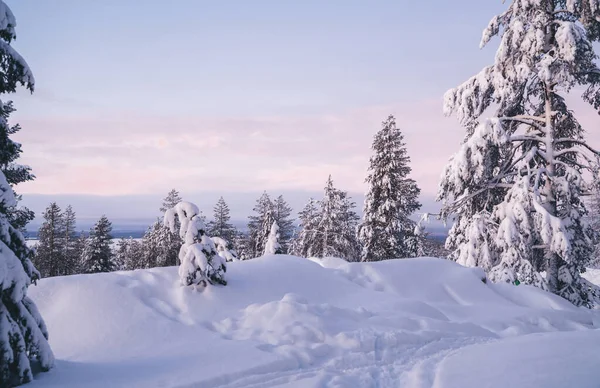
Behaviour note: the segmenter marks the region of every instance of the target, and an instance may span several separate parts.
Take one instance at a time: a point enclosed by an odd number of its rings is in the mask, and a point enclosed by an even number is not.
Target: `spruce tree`
[[[303,257],[319,257],[321,252],[322,245],[320,243],[318,229],[320,222],[320,203],[312,198],[311,198],[300,213],[299,211],[300,230],[296,238],[294,239],[292,249],[292,254]]]
[[[48,206],[43,214],[44,221],[41,226],[38,233],[38,242],[34,258],[34,263],[40,272],[42,277],[50,277],[63,275],[65,257],[64,224],[64,220],[62,212],[57,203],[53,202]]]
[[[592,255],[591,231],[584,222],[587,212],[582,196],[589,189],[584,172],[593,170],[594,159],[600,154],[586,143],[584,130],[568,107],[564,96],[576,86],[586,88],[582,97],[596,109],[600,109],[600,69],[596,66],[593,42],[600,41],[600,8],[596,1],[578,0],[551,0],[527,1],[513,0],[509,5],[507,11],[493,18],[483,34],[481,45],[486,45],[497,35],[500,40],[494,63],[458,87],[446,93],[444,108],[446,114],[455,114],[467,132],[463,145],[445,169],[438,198],[444,202],[442,212],[444,219],[455,214],[456,220],[447,242],[453,258],[465,264],[482,266],[488,269],[490,280],[527,283],[544,287],[576,304],[591,307],[597,303],[598,291],[580,276]],[[489,107],[495,110],[490,118],[482,117]],[[547,277],[540,276],[539,271],[545,271]]]
[[[0,274],[0,386],[9,387],[31,382],[35,370],[48,370],[54,365],[54,357],[47,340],[48,334],[45,324],[34,303],[27,295],[27,288],[41,276],[30,260],[32,252],[27,246],[20,231],[31,218],[31,212],[17,207],[17,199],[13,187],[19,183],[33,179],[29,168],[15,163],[22,151],[20,145],[9,138],[20,129],[18,125],[9,125],[8,120],[10,113],[15,110],[10,102],[0,102],[0,231],[0,265],[3,269]],[[9,44],[16,37],[15,32],[16,21],[10,9],[4,2],[0,1],[0,60],[0,94],[15,92],[19,84],[33,92],[34,78],[26,62]]]
[[[72,253],[74,258],[76,258],[76,262],[74,264],[74,269],[73,274],[81,274],[85,272],[83,265],[83,254],[86,244],[88,237],[84,231],[80,231],[78,237],[74,240],[73,249]]]
[[[291,216],[293,210],[285,200],[283,195],[279,195],[273,204],[273,212],[274,218],[278,225],[280,238],[279,238],[281,253],[289,253],[291,242],[295,231],[294,224],[294,220]]]
[[[127,266],[129,251],[129,241],[123,237],[119,239],[119,240],[114,251],[114,256],[115,270],[128,270]]]
[[[111,249],[111,240],[112,224],[104,214],[90,231],[89,236],[86,241],[82,257],[82,264],[84,273],[92,273],[109,272],[115,270],[115,264],[112,250]]]
[[[119,265],[120,263],[122,270],[132,270],[145,268],[146,262],[145,250],[141,242],[130,237],[129,239],[121,239],[118,244],[116,252],[116,257],[115,262]]]
[[[139,268],[151,268],[159,266],[174,266],[178,264],[178,256],[182,241],[178,234],[171,231],[164,224],[162,219],[157,219],[148,229],[144,235],[141,243],[143,250],[143,258],[142,263],[138,263]],[[163,215],[169,209],[173,208],[177,203],[181,202],[181,198],[178,192],[172,189],[163,200],[160,211]],[[180,226],[176,224],[176,229]]]
[[[250,258],[254,258],[260,256],[264,253],[264,248],[270,232],[270,228],[274,220],[273,216],[274,208],[273,202],[268,194],[265,191],[257,201],[253,210],[256,214],[249,217],[248,230],[248,254]]]
[[[163,214],[169,209],[174,208],[177,204],[178,203],[182,201],[180,194],[177,190],[173,189],[172,189],[163,200],[162,204],[160,208],[160,212]]]
[[[359,227],[359,240],[362,244],[361,261],[373,261],[420,256],[423,252],[423,239],[413,233],[417,224],[409,217],[421,207],[418,198],[420,191],[415,181],[409,178],[410,171],[410,161],[401,131],[397,128],[395,118],[391,115],[383,123],[383,128],[375,135],[372,147],[374,154],[370,160],[369,172],[366,181],[369,187],[365,197],[363,221]]]
[[[77,273],[78,265],[80,261],[81,250],[78,249],[78,239],[76,231],[76,214],[69,204],[63,213],[63,260],[61,268],[61,275],[69,275]]]
[[[230,209],[222,196],[213,208],[214,214],[213,221],[209,222],[207,226],[208,230],[208,234],[212,237],[218,237],[223,239],[232,244],[236,234],[236,229],[230,222]]]
[[[337,257],[352,261],[358,260],[359,252],[359,246],[356,236],[356,230],[359,218],[354,209],[356,205],[348,196],[348,193],[340,190],[334,187],[332,177],[329,176],[324,192],[324,197],[320,202],[321,207],[318,226],[316,231],[318,238],[313,254],[318,257]]]

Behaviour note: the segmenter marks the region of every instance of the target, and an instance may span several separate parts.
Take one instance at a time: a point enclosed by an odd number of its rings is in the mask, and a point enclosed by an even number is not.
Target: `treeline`
[[[281,194],[274,199],[266,191],[259,197],[248,220],[247,231],[241,232],[231,222],[230,208],[222,196],[214,206],[212,218],[201,217],[206,229],[206,234],[212,238],[220,254],[229,261],[251,259],[270,252],[308,257],[338,257],[350,261],[371,261],[420,256],[426,254],[441,256],[440,247],[427,242],[416,224],[410,217],[421,206],[418,201],[419,189],[414,181],[407,177],[411,171],[402,133],[396,126],[394,117],[390,116],[375,137],[373,144],[374,155],[370,161],[369,173],[366,179],[369,186],[365,199],[363,220],[357,215],[355,203],[347,192],[336,187],[331,176],[327,179],[322,199],[311,198],[295,219],[292,209]],[[104,215],[88,233],[76,233],[76,216],[70,205],[63,212],[56,203],[51,203],[43,214],[44,221],[39,231],[39,242],[35,250],[34,263],[44,277],[118,270],[128,270],[177,265],[179,250],[182,244],[180,236],[165,226],[161,217],[151,225],[141,239],[122,239],[111,245],[112,224]],[[164,199],[159,209],[162,214],[182,201],[179,191],[172,189]]]

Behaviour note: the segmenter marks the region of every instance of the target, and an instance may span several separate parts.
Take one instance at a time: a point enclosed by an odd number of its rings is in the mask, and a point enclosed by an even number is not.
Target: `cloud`
[[[341,111],[334,114],[261,117],[218,117],[107,115],[83,115],[79,117],[46,117],[38,119],[18,117],[23,129],[16,137],[24,146],[23,162],[31,165],[38,178],[32,182],[20,185],[20,192],[47,194],[69,193],[113,195],[162,193],[173,187],[186,191],[225,190],[230,191],[283,190],[287,189],[320,190],[329,174],[345,190],[363,192],[372,138],[389,114],[394,114],[404,134],[413,168],[412,177],[417,181],[425,195],[435,195],[441,171],[451,155],[457,151],[464,133],[453,118],[443,117],[440,100],[435,99]],[[584,124],[591,128],[598,118],[590,108],[580,104],[574,105]],[[600,144],[598,131],[590,131],[592,144]]]

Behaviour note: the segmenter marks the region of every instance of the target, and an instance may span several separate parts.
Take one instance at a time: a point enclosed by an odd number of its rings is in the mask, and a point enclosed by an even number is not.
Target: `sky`
[[[442,116],[442,98],[445,91],[458,85],[492,61],[497,41],[480,51],[481,32],[491,18],[505,8],[501,1],[462,0],[458,2],[381,0],[375,1],[336,0],[324,1],[156,1],[6,0],[17,18],[17,39],[13,45],[30,64],[37,81],[34,94],[22,91],[10,96],[18,110],[11,118],[24,129],[14,138],[24,144],[22,162],[31,165],[38,179],[18,186],[26,204],[39,213],[53,199],[64,205],[72,202],[77,213],[86,217],[148,218],[154,216],[163,196],[173,187],[205,209],[210,209],[221,194],[232,203],[235,217],[245,217],[263,189],[275,195],[286,192],[297,211],[310,196],[318,195],[330,173],[337,187],[351,192],[360,204],[373,137],[389,114],[393,114],[404,133],[413,169],[412,176],[422,189],[423,211],[436,211],[434,199],[442,168],[461,143],[463,132],[454,118]],[[577,102],[583,124],[598,126],[592,110]]]

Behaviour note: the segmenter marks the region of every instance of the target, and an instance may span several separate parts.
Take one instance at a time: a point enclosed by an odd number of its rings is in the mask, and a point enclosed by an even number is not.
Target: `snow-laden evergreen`
[[[76,224],[75,213],[70,205],[63,212],[60,208],[54,201],[48,206],[43,214],[44,221],[40,227],[38,233],[38,242],[35,247],[35,253],[33,258],[33,262],[40,273],[42,277],[62,276],[78,273],[82,251],[75,232]]]
[[[115,260],[116,269],[123,270],[131,270],[145,268],[147,262],[144,247],[141,242],[130,237],[129,239],[120,239],[115,250]]]
[[[409,158],[401,130],[397,128],[395,118],[391,115],[382,124],[382,129],[375,135],[372,147],[374,154],[370,160],[369,172],[366,181],[369,187],[365,197],[363,220],[359,227],[358,237],[362,246],[361,261],[372,261],[423,256],[423,238],[414,233],[416,225],[409,217],[421,207],[418,198],[420,191],[415,181],[409,178],[411,170]]]
[[[182,201],[180,194],[176,189],[172,189],[163,200],[162,204],[160,208],[160,212],[164,215],[165,214],[167,210],[174,208],[178,203]]]
[[[251,258],[259,257],[263,254],[270,230],[271,225],[275,221],[274,216],[274,205],[268,193],[264,192],[256,202],[256,204],[253,210],[256,214],[249,216],[248,229],[248,251],[246,254]]]
[[[596,109],[600,108],[600,69],[596,66],[593,42],[600,40],[600,3],[596,0],[513,0],[505,12],[493,18],[483,34],[481,45],[485,46],[496,35],[500,40],[494,63],[458,87],[446,92],[444,110],[446,114],[455,114],[467,132],[464,143],[445,169],[438,198],[444,202],[442,215],[445,219],[455,214],[456,221],[451,230],[447,245],[452,251],[452,258],[463,264],[485,267],[494,281],[517,281],[545,287],[577,304],[592,307],[598,302],[598,291],[579,276],[592,257],[591,231],[584,221],[587,211],[581,196],[590,189],[585,179],[585,171],[592,171],[597,152],[585,141],[585,133],[563,97],[576,86],[585,88],[583,98]],[[547,274],[544,280],[539,275],[543,270]]]
[[[81,264],[83,273],[89,273],[110,272],[116,269],[113,252],[111,248],[112,230],[112,224],[104,214],[90,231],[89,235],[85,242],[85,246],[82,253]]]
[[[35,249],[35,253],[33,261],[35,265],[42,277],[51,277],[65,274],[62,269],[65,257],[64,256],[65,251],[63,238],[65,233],[63,215],[61,210],[57,203],[53,202],[46,209],[43,214],[43,222],[39,230],[38,237],[38,243]]]
[[[334,187],[332,177],[329,176],[324,192],[324,196],[320,203],[320,207],[319,224],[317,225],[315,246],[309,249],[314,257],[339,257],[349,261],[356,261],[359,259],[360,249],[356,236],[356,230],[359,218],[354,209],[357,205],[349,198],[348,193]]]
[[[149,268],[167,266],[174,266],[178,264],[178,256],[182,241],[177,232],[172,232],[169,228],[165,226],[162,218],[158,218],[148,229],[144,235],[141,243],[143,250],[141,260],[137,260],[141,266],[137,268]],[[178,192],[172,189],[163,200],[160,210],[163,216],[167,210],[177,205],[181,200]],[[179,228],[178,220],[175,229]]]
[[[226,271],[226,259],[219,255],[213,241],[206,234],[206,229],[201,217],[201,213],[195,204],[189,202],[181,201],[173,208],[166,210],[164,217],[164,223],[172,232],[176,232],[177,224],[180,224],[179,235],[183,242],[179,255],[179,275],[181,284],[185,286],[194,285],[205,286],[209,284],[216,284],[227,285],[224,275]]]
[[[32,380],[34,369],[49,370],[53,365],[55,359],[48,343],[48,334],[46,326],[35,305],[27,296],[27,287],[41,277],[29,259],[30,253],[20,232],[11,225],[9,221],[8,213],[16,204],[15,196],[3,173],[0,171],[0,269],[0,327],[0,386],[8,387],[25,383]],[[0,2],[0,12],[4,4]]]
[[[280,229],[276,221],[274,221],[271,226],[270,231],[265,247],[264,255],[282,254],[283,253],[281,245],[279,241],[280,239],[280,235],[279,231]]]
[[[280,238],[279,239],[282,253],[287,253],[290,251],[291,247],[290,247],[295,230],[294,224],[294,220],[291,216],[293,210],[285,200],[283,195],[279,195],[273,204],[273,213],[274,219],[278,226]]]
[[[302,210],[300,211],[298,216],[300,221],[299,228],[299,232],[293,242],[292,253],[295,255],[303,257],[317,257],[321,247],[318,244],[319,238],[318,227],[320,223],[320,203],[314,199],[312,197]]]
[[[34,371],[46,371],[54,365],[54,357],[48,342],[48,330],[35,304],[27,295],[27,288],[41,276],[30,261],[31,251],[27,246],[20,231],[33,216],[32,211],[18,208],[14,186],[19,183],[33,179],[30,168],[16,163],[22,151],[20,145],[9,137],[21,128],[17,125],[9,125],[8,120],[10,114],[14,109],[11,102],[5,103],[0,100],[0,387],[10,387],[32,381]],[[32,92],[34,88],[34,79],[30,69],[25,61],[10,45],[15,36],[16,20],[10,8],[0,0],[0,94],[15,92],[20,84]]]
[[[212,237],[218,237],[227,241],[228,242],[233,242],[237,233],[236,229],[233,224],[229,223],[231,219],[229,207],[222,196],[212,210],[214,211],[213,220],[207,224],[208,234]]]
[[[82,254],[83,248],[78,242],[78,239],[76,231],[76,214],[70,205],[68,205],[62,215],[63,229],[63,261],[60,275],[69,275],[79,273],[79,268],[80,258]]]

